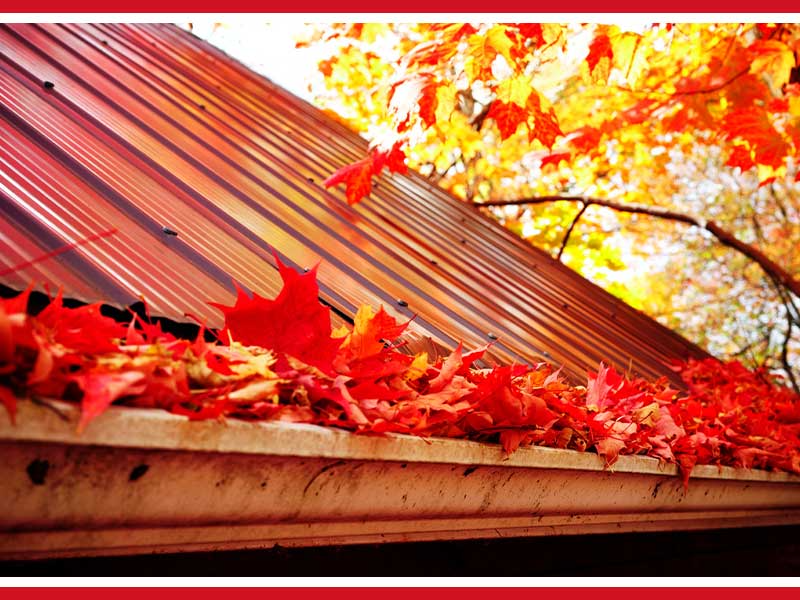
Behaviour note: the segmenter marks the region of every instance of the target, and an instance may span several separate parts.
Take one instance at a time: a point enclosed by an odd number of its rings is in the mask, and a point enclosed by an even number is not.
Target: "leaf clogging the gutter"
[[[81,403],[80,430],[113,403],[136,407],[160,408],[195,419],[281,420],[340,427],[360,433],[394,432],[500,442],[509,454],[522,444],[595,451],[611,465],[619,454],[641,454],[678,464],[686,482],[695,463],[774,469],[800,473],[800,398],[762,370],[748,371],[737,362],[725,363],[712,359],[677,364],[689,392],[672,390],[664,378],[654,381],[628,377],[605,365],[588,374],[586,386],[570,385],[547,363],[473,368],[486,348],[464,353],[461,345],[446,358],[402,353],[402,335],[407,324],[400,324],[381,309],[359,308],[353,327],[332,331],[328,311],[319,303],[316,271],[300,274],[278,262],[284,286],[275,300],[240,292],[234,307],[218,306],[225,315],[225,326],[215,343],[206,342],[202,331],[195,341],[180,339],[135,316],[126,326],[100,314],[99,305],[66,308],[59,293],[37,317],[25,313],[29,291],[0,303],[0,399],[13,419],[18,398],[57,398]]]

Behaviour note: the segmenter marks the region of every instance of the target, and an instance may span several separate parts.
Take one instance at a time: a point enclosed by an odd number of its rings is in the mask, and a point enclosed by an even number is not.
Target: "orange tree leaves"
[[[677,365],[689,389],[680,394],[661,381],[627,377],[604,364],[580,387],[566,381],[549,364],[497,366],[480,369],[472,367],[484,350],[463,354],[461,346],[445,358],[430,362],[426,353],[413,356],[401,352],[405,327],[381,309],[360,308],[353,329],[333,334],[327,309],[320,304],[314,270],[302,275],[277,262],[285,285],[275,300],[240,294],[234,307],[222,307],[226,326],[218,342],[180,340],[134,318],[129,327],[110,328],[98,311],[64,307],[59,299],[51,304],[70,328],[24,313],[26,293],[20,299],[0,300],[0,398],[13,420],[17,397],[51,397],[81,402],[80,430],[115,402],[134,407],[158,407],[194,419],[235,418],[305,422],[375,433],[394,432],[499,441],[509,454],[524,444],[597,452],[611,465],[621,454],[643,454],[677,464],[686,481],[696,463],[777,469],[800,473],[800,397],[773,381],[765,370],[749,371],[736,362],[724,363],[710,359]]]
[[[515,102],[506,103],[499,99],[492,102],[487,117],[494,120],[500,132],[501,139],[504,140],[510,137],[515,133],[520,125],[527,122],[527,113],[525,109]]]
[[[775,128],[763,109],[753,107],[729,113],[724,119],[723,124],[727,139],[744,142],[745,146],[750,150],[752,162],[777,169],[781,166],[790,147]],[[739,166],[743,166],[740,161]]]
[[[438,86],[454,85],[461,100],[451,110],[463,112],[470,124],[482,129],[485,122],[493,123],[503,144],[515,144],[519,159],[538,146],[595,154],[597,143],[570,143],[568,134],[589,127],[601,130],[609,138],[629,145],[633,128],[647,126],[647,141],[639,137],[636,144],[673,145],[681,139],[664,137],[671,133],[697,135],[696,140],[718,143],[720,138],[701,136],[702,132],[721,133],[729,155],[736,154],[728,163],[743,168],[764,167],[758,172],[762,182],[791,165],[799,150],[790,137],[795,119],[786,101],[798,71],[796,54],[800,41],[800,30],[794,25],[763,26],[727,24],[680,26],[653,24],[634,33],[616,26],[495,23],[478,25],[452,24],[384,25],[383,35],[401,48],[401,58],[394,65],[386,61],[382,76],[394,77],[391,88],[405,82],[426,80],[404,98],[404,107],[395,123],[395,134],[414,150],[415,128],[434,129],[444,152],[452,145],[451,136],[469,137],[455,130],[458,120],[436,110]],[[508,86],[525,79],[530,98],[509,94]],[[522,123],[527,123],[528,149],[515,136]],[[368,187],[363,184],[348,193],[348,202],[361,198]],[[741,120],[746,114],[754,122],[743,135]],[[752,165],[743,159],[743,145],[751,151]],[[327,80],[333,83],[328,62],[324,66]],[[462,148],[462,156],[468,158],[476,153]],[[542,92],[553,105],[544,107]],[[370,169],[358,171],[364,180]],[[774,142],[766,143],[765,135],[773,136]],[[347,101],[358,106],[358,98]]]

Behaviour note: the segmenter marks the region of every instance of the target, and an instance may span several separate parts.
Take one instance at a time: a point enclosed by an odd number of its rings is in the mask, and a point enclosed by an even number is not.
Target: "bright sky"
[[[295,47],[295,36],[303,30],[305,26],[302,22],[286,21],[278,23],[257,22],[258,16],[253,16],[254,22],[215,23],[211,20],[204,21],[196,20],[191,25],[191,31],[197,36],[207,40],[247,66],[304,99],[311,100],[308,87],[312,80],[321,80],[322,76],[317,69],[317,62],[326,56],[324,47],[305,48],[299,51]],[[180,23],[181,27],[189,29],[188,23]]]

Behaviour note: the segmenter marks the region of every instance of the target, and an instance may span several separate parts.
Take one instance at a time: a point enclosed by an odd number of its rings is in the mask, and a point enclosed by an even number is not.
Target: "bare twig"
[[[787,271],[768,257],[757,248],[740,240],[736,236],[719,226],[713,221],[706,221],[702,219],[656,206],[650,206],[620,203],[615,201],[577,196],[543,196],[519,199],[481,202],[474,205],[481,207],[542,204],[563,201],[602,206],[616,211],[629,213],[642,214],[683,223],[692,226],[704,229],[716,237],[718,241],[724,245],[732,248],[756,262],[769,276],[773,277],[796,296],[800,298],[800,282]]]
[[[789,345],[791,341],[794,323],[792,319],[788,317],[787,322],[787,329],[781,351],[781,361],[784,371],[786,372],[792,387],[797,394],[800,394],[800,385],[794,375],[793,370],[789,362],[788,357]],[[788,306],[786,306],[787,312],[788,310]]]
[[[566,232],[557,256],[557,260],[561,261],[562,254],[568,243],[573,230],[577,223],[589,206],[589,204],[584,203],[579,211],[573,219]]]

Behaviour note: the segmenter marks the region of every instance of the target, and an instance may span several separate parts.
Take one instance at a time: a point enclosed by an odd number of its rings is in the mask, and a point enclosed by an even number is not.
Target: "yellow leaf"
[[[635,33],[629,32],[618,32],[610,37],[612,47],[615,66],[619,71],[622,77],[628,84],[631,88],[636,89],[638,83],[648,65],[646,54],[640,47],[641,36]]]
[[[435,113],[437,123],[447,123],[450,119],[456,107],[456,101],[457,91],[455,87],[452,83],[448,83],[439,86],[436,93],[437,103]]]
[[[660,417],[660,412],[658,402],[653,402],[635,411],[634,420],[643,425],[654,426]]]
[[[507,104],[514,103],[521,107],[525,107],[532,88],[531,81],[529,77],[522,75],[517,75],[504,80],[497,86],[496,95],[498,99]]]
[[[763,74],[768,76],[772,84],[776,89],[780,89],[784,84],[788,83],[792,69],[795,63],[794,54],[784,43],[776,40],[765,40],[759,42],[756,48],[757,55],[751,64],[750,68],[750,72],[756,74]]]
[[[424,375],[427,371],[428,365],[428,356],[427,352],[422,352],[416,355],[408,369],[404,375],[404,379],[408,381],[413,381],[418,379]]]
[[[350,334],[350,329],[347,325],[342,325],[332,331],[331,336],[333,338],[344,338]]]
[[[471,34],[468,39],[467,59],[465,63],[465,71],[470,81],[491,79],[491,72],[492,64],[499,53],[504,58],[509,66],[513,66],[516,62],[511,55],[513,44],[512,40],[506,35],[507,28],[502,25],[495,25],[482,34]]]
[[[788,98],[789,112],[792,116],[796,117],[800,117],[800,96],[792,96]]]

